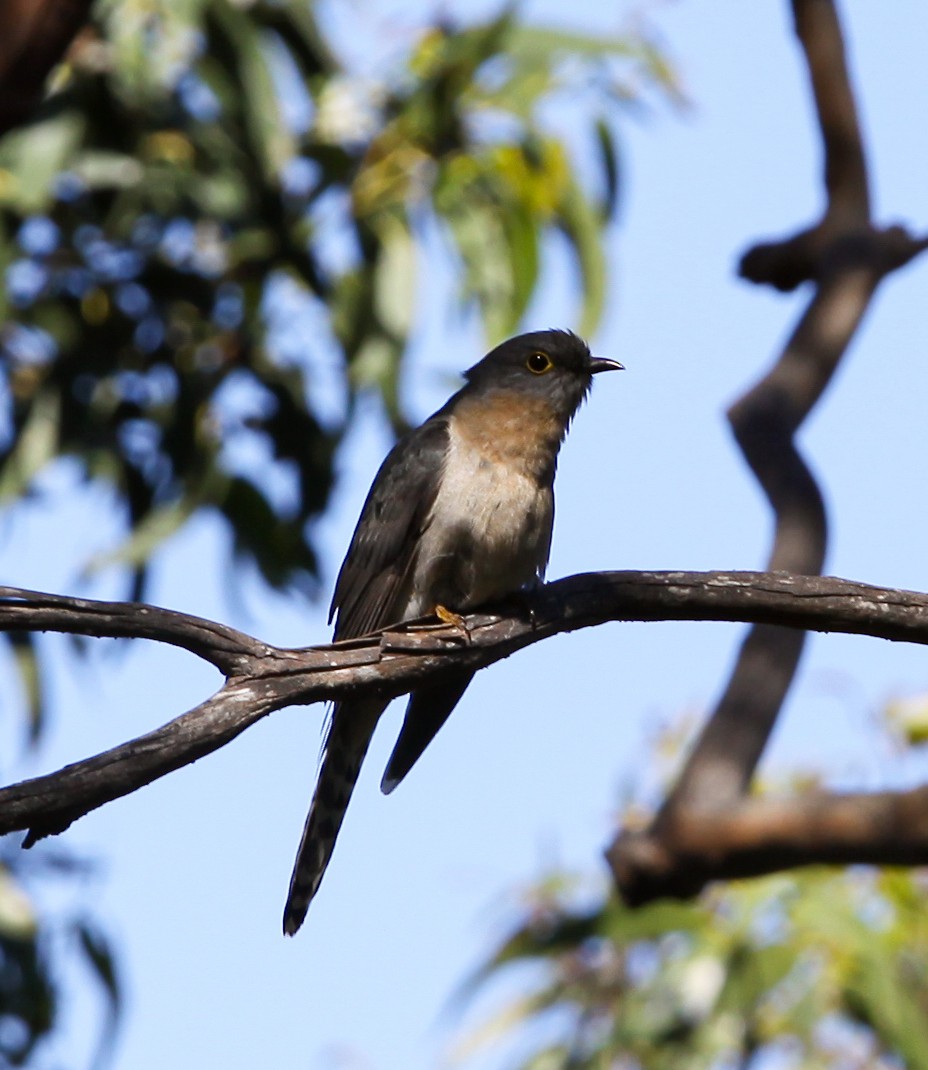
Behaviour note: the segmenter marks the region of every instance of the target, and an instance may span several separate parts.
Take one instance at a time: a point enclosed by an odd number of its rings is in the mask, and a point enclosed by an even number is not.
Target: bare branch
[[[267,649],[265,645],[243,633],[224,625],[198,617],[141,603],[109,602],[43,593],[16,588],[0,587],[0,631],[23,629],[37,631],[52,631],[98,637],[152,639],[185,649],[210,662],[226,675],[234,675],[248,656],[260,656]]]
[[[808,66],[815,105],[824,147],[827,202],[827,216],[840,227],[865,226],[869,223],[870,211],[869,186],[864,147],[846,59],[846,52],[837,11],[833,0],[792,0],[795,30]]]
[[[811,864],[925,865],[928,861],[928,785],[910,791],[854,794],[808,793],[798,797],[749,799],[726,813],[680,814],[672,827],[666,825],[659,840],[647,833],[625,832],[607,856],[626,903],[638,905],[666,896],[687,898],[697,894],[709,881],[753,877]]]
[[[825,508],[816,482],[794,443],[794,434],[827,385],[866,308],[879,276],[863,268],[841,273],[820,287],[778,362],[762,380],[728,411],[740,447],[775,511],[775,534],[769,567],[809,574],[820,573],[824,560],[826,536]],[[804,644],[803,634],[760,626],[747,635],[728,685],[691,755],[668,801],[667,808],[724,806],[745,793],[795,674]]]
[[[824,147],[828,202],[823,222],[798,236],[748,252],[741,268],[776,284],[815,279],[817,290],[774,367],[729,410],[729,421],[746,460],[770,502],[776,520],[768,568],[812,575],[821,572],[825,557],[827,529],[824,504],[815,479],[796,446],[794,436],[831,381],[884,275],[924,248],[898,227],[880,233],[871,228],[865,157],[834,0],[793,0],[796,31],[808,66]],[[658,817],[655,829],[675,823],[684,808],[722,809],[744,796],[794,677],[804,645],[804,635],[761,624],[747,635],[725,692],[692,751],[676,785]]]
[[[886,259],[878,253],[883,234],[871,228],[869,184],[864,146],[848,69],[842,32],[834,0],[792,0],[795,30],[808,70],[823,145],[826,201],[823,217],[819,222],[789,238],[757,245],[744,254],[740,267],[741,276],[756,283],[768,283],[783,291],[795,289],[802,281],[821,279],[824,273],[833,272],[845,258],[878,266]],[[859,246],[864,237],[870,238],[865,253]]]
[[[866,160],[835,0],[792,0],[796,31],[807,65],[824,149],[827,204],[821,221],[784,240],[755,246],[744,254],[739,268],[743,277],[788,291],[809,280],[817,285],[810,303],[773,368],[728,411],[730,423],[746,460],[765,492],[775,516],[775,533],[768,568],[812,575],[822,571],[827,533],[825,507],[815,479],[796,446],[795,435],[830,383],[882,279],[923,251],[928,243],[897,226],[879,229],[872,225]],[[892,830],[891,814],[926,803],[922,797],[881,796],[883,821],[867,822],[877,808],[873,797],[805,799],[775,805],[746,799],[749,787],[798,666],[806,636],[769,620],[755,624],[745,639],[727,688],[696,742],[671,793],[648,830],[618,834],[608,854],[619,892],[631,903],[661,895],[695,895],[709,879],[765,872],[810,861],[925,860],[925,815],[921,815],[911,842],[889,837],[881,854],[880,837]],[[842,827],[849,808],[858,821]]]
[[[0,790],[2,813],[0,825],[4,831],[26,828],[29,832],[22,846],[29,848],[42,837],[63,832],[73,821],[106,803],[128,794],[164,775],[193,762],[229,742],[275,707],[273,701],[255,681],[242,684],[228,684],[210,699],[158,729],[89,759],[66,766],[56,773],[20,783]]]
[[[0,592],[0,630],[48,630],[96,636],[135,636],[180,646],[225,669],[228,682],[213,696],[159,729],[57,772],[0,790],[0,833],[28,828],[27,844],[60,831],[84,814],[218,749],[268,713],[288,705],[321,702],[364,693],[391,698],[447,671],[483,668],[541,639],[611,621],[726,620],[876,636],[928,645],[928,595],[873,587],[838,579],[762,573],[607,572],[572,576],[520,597],[512,606],[468,616],[466,634],[454,625],[404,624],[361,639],[316,648],[290,649],[275,647],[214,622],[141,604],[102,602],[3,588]]]

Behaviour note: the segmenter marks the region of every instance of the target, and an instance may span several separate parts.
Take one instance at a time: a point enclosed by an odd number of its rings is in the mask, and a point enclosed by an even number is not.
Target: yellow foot
[[[438,603],[434,608],[434,613],[437,618],[445,624],[452,625],[458,629],[463,639],[464,645],[469,645],[471,641],[470,633],[465,618],[444,606]]]
[[[466,632],[466,622],[464,617],[438,603],[434,608],[434,615],[445,624],[454,625]]]

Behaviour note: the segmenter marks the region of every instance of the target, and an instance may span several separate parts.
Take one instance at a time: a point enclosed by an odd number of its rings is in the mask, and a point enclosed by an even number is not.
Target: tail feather
[[[384,794],[390,794],[407,774],[450,715],[472,679],[474,674],[470,670],[448,675],[440,684],[418,687],[410,696],[401,731],[381,781],[381,789]]]
[[[383,703],[367,703],[336,704],[324,750],[323,759],[295,862],[283,919],[283,930],[286,935],[294,935],[302,924],[310,904],[318,889],[332,854],[345,813],[378,719],[384,708]]]

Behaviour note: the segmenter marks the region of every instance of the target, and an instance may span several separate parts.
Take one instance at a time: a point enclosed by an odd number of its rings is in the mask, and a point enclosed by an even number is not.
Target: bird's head
[[[524,334],[504,341],[464,374],[472,389],[479,391],[515,391],[547,401],[565,427],[589,391],[593,375],[603,371],[623,369],[623,365],[616,361],[592,356],[586,343],[572,332],[552,329]]]

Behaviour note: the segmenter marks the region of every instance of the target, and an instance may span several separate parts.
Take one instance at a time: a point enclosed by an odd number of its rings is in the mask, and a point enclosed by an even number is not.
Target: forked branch
[[[800,629],[855,633],[928,645],[928,595],[868,586],[837,579],[761,573],[608,572],[573,576],[543,587],[496,611],[469,615],[464,632],[456,625],[413,623],[344,643],[305,649],[279,648],[205,619],[137,603],[99,602],[0,587],[0,630],[46,630],[100,637],[138,637],[179,646],[219,667],[227,679],[216,694],[158,729],[49,775],[0,789],[0,832],[28,829],[26,844],[62,831],[77,818],[219,748],[272,711],[290,705],[323,702],[364,692],[393,697],[452,669],[481,669],[535,642],[558,634],[613,621],[699,620],[740,621]]]

